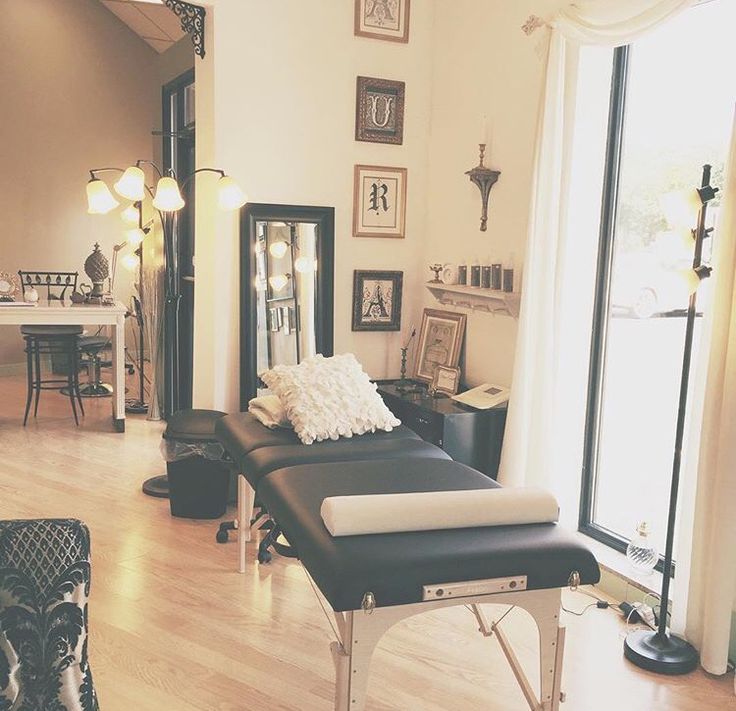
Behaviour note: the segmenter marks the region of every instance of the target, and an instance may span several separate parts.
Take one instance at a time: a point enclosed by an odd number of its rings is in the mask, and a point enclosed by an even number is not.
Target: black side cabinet
[[[395,381],[377,381],[378,391],[389,409],[408,427],[424,439],[442,448],[455,460],[472,467],[495,479],[498,471],[506,417],[506,404],[487,410],[476,410],[447,397],[431,397],[425,388],[413,393],[402,393],[397,390]]]

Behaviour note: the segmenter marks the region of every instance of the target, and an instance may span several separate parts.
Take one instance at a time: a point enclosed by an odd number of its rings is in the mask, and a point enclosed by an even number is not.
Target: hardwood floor
[[[235,574],[236,544],[218,545],[213,541],[217,523],[172,519],[166,502],[143,496],[140,482],[164,469],[158,447],[162,425],[131,416],[125,435],[111,432],[109,400],[85,401],[87,416],[82,426],[75,427],[65,399],[55,393],[43,393],[38,420],[21,427],[24,392],[23,378],[0,378],[0,518],[75,516],[87,522],[92,533],[91,663],[103,711],[247,711],[251,709],[329,711],[332,707],[334,675],[329,651],[330,629],[298,563],[277,556],[269,566],[257,566],[251,545],[247,575]],[[459,608],[414,617],[389,632],[374,658],[369,689],[369,711],[522,711],[528,708],[494,640],[478,636],[471,613]],[[732,676],[715,679],[699,671],[685,677],[663,678],[637,670],[622,658],[623,621],[612,610],[589,609],[583,617],[562,614],[568,629],[564,685],[567,696],[564,711],[700,711],[736,709]],[[535,658],[534,628],[524,612],[513,610],[503,625],[530,670]],[[581,610],[591,598],[566,591],[563,599],[567,608]]]

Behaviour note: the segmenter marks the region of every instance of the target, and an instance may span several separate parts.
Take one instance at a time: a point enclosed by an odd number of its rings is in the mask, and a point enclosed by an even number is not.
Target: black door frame
[[[195,210],[195,180],[191,180],[182,190],[186,205],[176,216],[175,228],[177,232],[178,292],[181,296],[178,311],[178,342],[171,346],[174,350],[175,375],[165,378],[165,387],[173,391],[165,395],[164,401],[172,412],[165,412],[166,417],[176,410],[190,408],[192,404],[193,368],[194,269],[193,265]],[[180,181],[195,170],[195,132],[187,130],[185,123],[184,89],[195,82],[195,71],[193,67],[166,84],[162,88],[163,166],[164,172],[174,169]],[[176,116],[172,116],[171,101],[176,94],[180,95],[176,108]],[[172,142],[177,141],[176,156],[172,155]]]

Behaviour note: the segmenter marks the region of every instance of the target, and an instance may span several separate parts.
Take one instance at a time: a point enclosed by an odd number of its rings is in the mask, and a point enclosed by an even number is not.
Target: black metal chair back
[[[20,278],[22,291],[29,287],[39,289],[46,289],[46,296],[47,300],[63,300],[77,289],[78,272],[56,271],[33,271],[19,270],[18,273]]]

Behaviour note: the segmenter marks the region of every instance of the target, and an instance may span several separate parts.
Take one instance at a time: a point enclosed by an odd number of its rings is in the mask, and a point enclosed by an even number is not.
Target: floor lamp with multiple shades
[[[669,222],[673,228],[685,230],[694,249],[692,268],[685,273],[690,293],[687,315],[672,474],[660,606],[660,616],[657,630],[638,630],[628,634],[624,643],[624,653],[626,658],[638,666],[653,672],[672,675],[688,673],[696,668],[699,658],[697,650],[685,640],[668,632],[668,605],[672,568],[675,526],[691,362],[696,311],[697,289],[700,282],[711,274],[711,267],[703,264],[703,242],[712,232],[706,226],[706,216],[708,204],[715,196],[718,190],[710,185],[711,175],[711,166],[706,164],[703,168],[701,188],[668,195],[663,205]]]
[[[213,173],[219,175],[217,190],[219,208],[226,211],[239,209],[247,202],[246,196],[237,183],[221,169],[205,167],[196,169],[180,181],[173,170],[162,171],[153,161],[139,160],[127,169],[99,168],[90,170],[90,179],[87,184],[88,212],[92,214],[107,214],[120,205],[108,186],[98,175],[107,172],[115,172],[122,175],[113,186],[116,193],[132,203],[122,211],[123,218],[137,221],[138,227],[126,233],[127,242],[137,247],[135,254],[138,258],[140,297],[145,302],[146,297],[142,289],[142,244],[153,222],[143,223],[142,207],[145,196],[149,195],[160,220],[164,246],[164,304],[163,337],[164,416],[179,410],[179,316],[181,297],[177,213],[186,205],[180,191],[200,173]],[[155,496],[168,496],[168,484],[165,475],[148,480],[144,485],[144,491]],[[158,179],[155,191],[146,184],[144,170],[140,167],[147,164],[152,167]],[[139,368],[141,405],[143,405],[143,367]],[[140,359],[143,351],[141,342]]]

